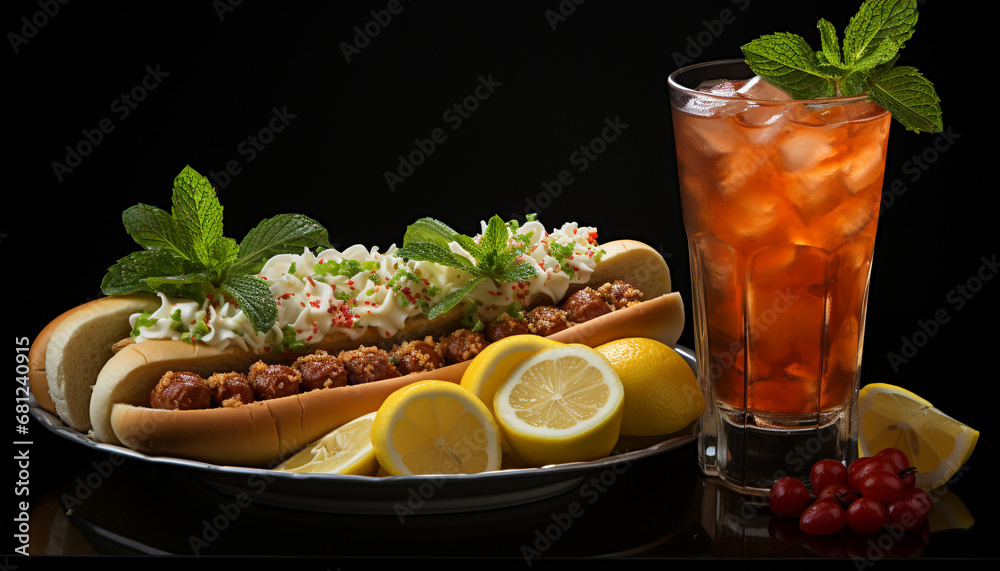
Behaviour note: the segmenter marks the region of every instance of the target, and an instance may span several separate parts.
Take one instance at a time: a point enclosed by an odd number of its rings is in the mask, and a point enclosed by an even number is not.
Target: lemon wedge
[[[645,436],[669,434],[682,429],[701,416],[705,408],[705,398],[694,374],[687,362],[672,348],[658,341],[644,338],[626,338],[609,342],[596,348],[610,363],[624,387],[624,407],[621,429],[622,435]]]
[[[494,396],[494,407],[497,423],[514,453],[528,465],[538,466],[559,463],[591,460],[607,456],[612,450],[619,436],[623,407],[624,388],[607,359],[586,345],[571,344],[540,351],[522,362],[501,385]]]
[[[300,473],[326,473],[350,475],[375,475],[379,468],[371,441],[371,431],[376,413],[370,413],[349,422],[334,430],[278,465],[275,469],[280,471]]]
[[[486,406],[471,392],[454,383],[436,380],[413,383],[395,391],[383,402],[376,414],[372,428],[371,439],[379,465],[390,475],[430,474],[469,474],[500,469],[502,455],[497,425]]]
[[[870,456],[885,448],[898,448],[906,454],[912,466],[917,467],[916,486],[925,489],[933,489],[947,482],[968,460],[978,440],[979,432],[945,414],[925,399],[903,388],[883,383],[873,383],[865,386],[859,393],[858,407],[861,424],[859,431],[859,455]]]

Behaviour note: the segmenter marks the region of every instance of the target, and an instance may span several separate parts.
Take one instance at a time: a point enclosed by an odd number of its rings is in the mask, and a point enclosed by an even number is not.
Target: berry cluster
[[[816,496],[812,497],[805,483],[790,477],[781,478],[772,487],[768,495],[769,508],[775,515],[798,517],[801,531],[813,535],[827,535],[837,533],[846,526],[855,533],[865,535],[875,533],[887,525],[905,531],[916,529],[923,524],[932,507],[932,500],[928,491],[914,487],[916,469],[910,466],[907,456],[899,449],[887,448],[870,457],[859,458],[847,467],[835,460],[820,460],[811,467],[809,481]]]

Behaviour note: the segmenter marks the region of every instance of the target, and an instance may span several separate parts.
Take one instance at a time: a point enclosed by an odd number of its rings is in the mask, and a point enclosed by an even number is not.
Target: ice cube
[[[830,137],[828,131],[796,128],[791,135],[778,144],[778,149],[782,159],[783,163],[789,172],[797,172],[817,164],[836,155],[835,145],[837,141]]]
[[[881,144],[875,144],[860,148],[852,154],[846,181],[849,193],[855,194],[873,184],[877,183],[884,173],[885,151]]]
[[[746,240],[762,238],[766,234],[779,226],[779,202],[775,196],[753,196],[737,197],[740,215],[734,225],[733,231],[742,239]]]
[[[792,97],[782,90],[768,83],[759,76],[755,76],[747,81],[737,90],[737,94],[742,97],[750,99],[769,101],[785,101],[792,100]]]
[[[711,80],[703,82],[696,87],[696,91],[722,96],[731,97],[736,96],[739,91],[745,84],[741,81],[723,80]]]
[[[712,120],[708,121],[698,121],[696,128],[688,129],[684,133],[690,135],[690,142],[703,153],[716,156],[733,152],[744,140],[740,131],[734,127],[731,121]]]
[[[832,212],[826,218],[823,222],[830,231],[845,240],[861,232],[877,217],[878,205],[878,196],[875,201],[855,198],[840,205]]]
[[[703,82],[697,87],[697,91],[707,94],[709,96],[692,96],[688,98],[682,110],[687,113],[700,116],[713,117],[731,116],[746,109],[747,103],[737,98],[737,91],[743,83],[739,81],[717,80]]]

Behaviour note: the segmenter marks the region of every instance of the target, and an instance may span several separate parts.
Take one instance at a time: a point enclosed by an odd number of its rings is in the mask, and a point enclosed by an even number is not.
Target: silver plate
[[[634,461],[675,449],[696,439],[696,422],[677,433],[665,436],[653,444],[593,461],[550,465],[538,468],[508,469],[469,475],[437,475],[374,477],[326,474],[296,474],[263,469],[219,465],[171,457],[149,455],[121,446],[99,443],[63,423],[58,417],[39,407],[32,395],[30,402],[32,414],[38,421],[55,434],[86,447],[148,463],[190,470],[212,488],[232,496],[245,494],[262,503],[299,510],[374,515],[417,513],[456,513],[512,506],[552,497],[583,485],[586,475],[604,470],[619,471]],[[692,350],[677,345],[676,351],[694,368],[695,359]]]

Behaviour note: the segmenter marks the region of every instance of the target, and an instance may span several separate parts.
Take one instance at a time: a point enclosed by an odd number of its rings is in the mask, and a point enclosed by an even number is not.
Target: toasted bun
[[[414,382],[431,379],[460,382],[470,360],[438,369],[365,384],[317,390],[286,397],[256,402],[242,407],[179,411],[148,408],[151,385],[147,381],[132,401],[114,401],[108,420],[115,442],[148,454],[188,458],[223,465],[262,466],[272,467],[340,425],[376,410],[393,391]],[[594,319],[554,334],[549,338],[566,343],[581,343],[594,347],[612,340],[628,337],[648,337],[671,345],[675,344],[683,328],[684,316],[680,295],[675,292]],[[178,364],[201,365],[197,359],[184,360],[178,357],[167,361]],[[219,370],[229,368],[221,364]]]
[[[138,294],[133,295],[99,298],[76,307],[57,317],[40,332],[29,351],[29,381],[36,399],[43,408],[55,413],[68,425],[80,431],[88,431],[91,425],[89,411],[90,392],[99,372],[112,355],[112,345],[129,336],[131,329],[127,318],[132,314],[145,309],[155,309],[160,301],[153,295]]]
[[[186,411],[149,409],[149,392],[167,370],[189,370],[205,376],[218,371],[246,369],[257,359],[273,362],[289,361],[298,355],[258,355],[233,347],[221,349],[172,341],[150,341],[126,347],[108,361],[99,374],[89,406],[95,440],[124,445],[146,453],[190,458],[220,464],[262,466],[281,460],[345,422],[376,410],[388,395],[402,386],[427,378],[459,382],[469,362],[407,376],[360,385],[318,390],[254,403],[241,407]],[[673,345],[679,337],[684,323],[683,306],[678,293],[670,293],[669,270],[661,255],[650,247],[636,241],[618,241],[601,246],[607,251],[589,282],[594,285],[617,279],[626,280],[644,292],[644,302],[577,325],[551,336],[554,340],[595,346],[617,338],[636,336],[649,337]],[[320,347],[332,352],[365,344],[391,344],[407,338],[444,334],[458,326],[462,312],[454,311],[430,323],[422,315],[410,319],[398,336],[382,341],[374,334],[354,340],[329,335]]]

